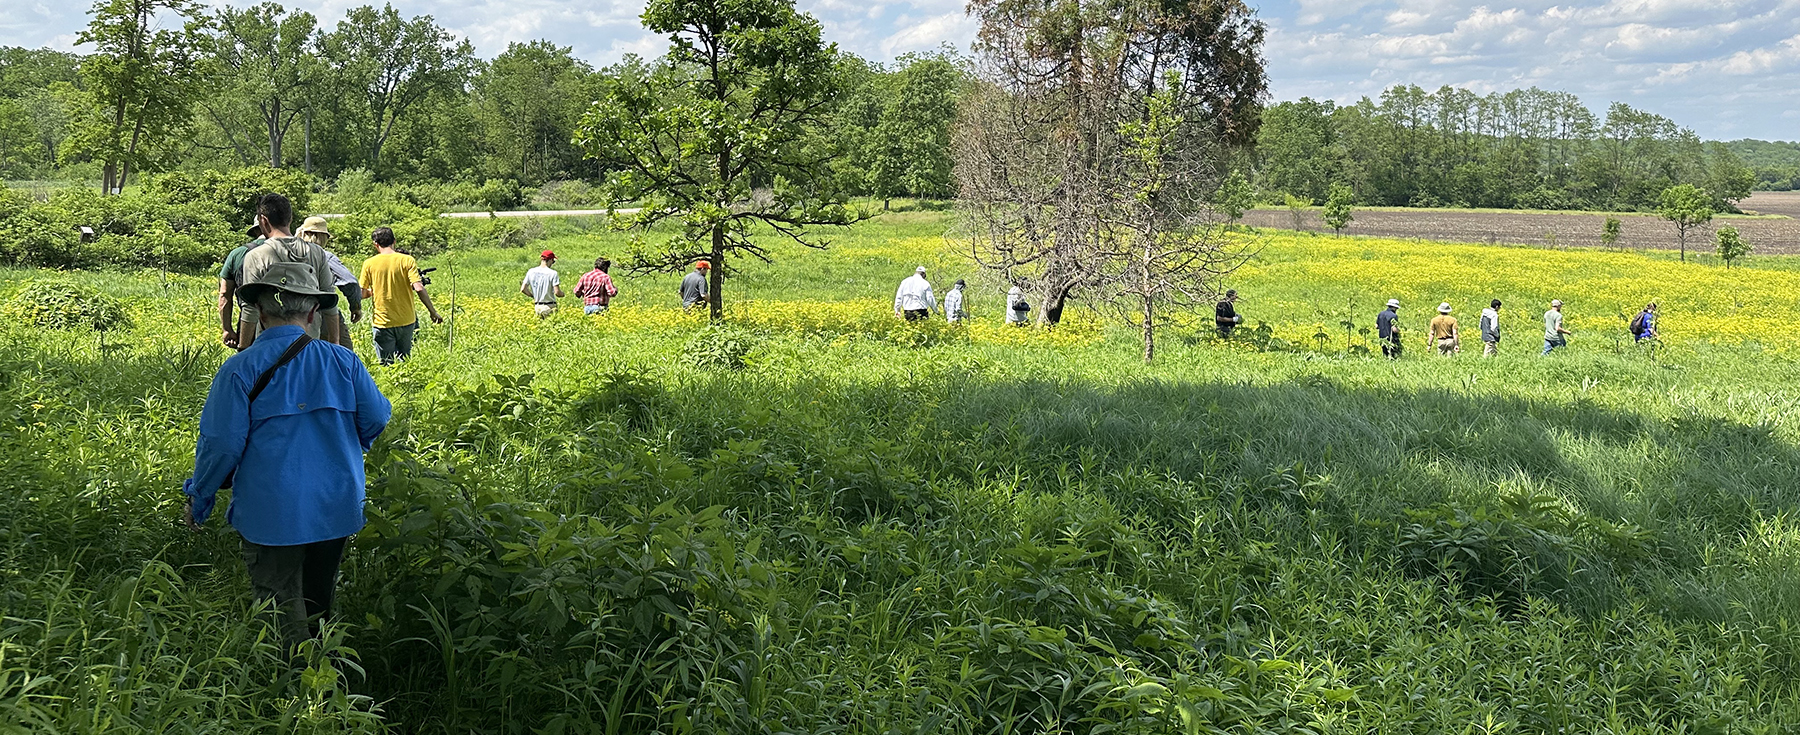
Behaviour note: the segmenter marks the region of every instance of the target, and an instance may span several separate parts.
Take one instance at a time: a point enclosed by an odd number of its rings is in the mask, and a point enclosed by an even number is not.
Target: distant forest
[[[1800,189],[1800,142],[1772,142],[1750,139],[1740,139],[1724,144],[1735,154],[1754,170],[1757,181],[1756,188],[1760,190],[1777,191],[1790,191]]]
[[[1305,99],[1273,105],[1264,112],[1254,161],[1257,181],[1266,198],[1271,191],[1322,201],[1333,184],[1350,185],[1362,203],[1392,206],[1639,210],[1653,209],[1662,190],[1681,183],[1697,185],[1711,194],[1720,210],[1729,211],[1757,185],[1757,173],[1727,144],[1706,141],[1666,118],[1614,102],[1602,116],[1587,108],[1574,94],[1532,88],[1484,95],[1448,86],[1431,93],[1416,86],[1399,86],[1350,106]]]

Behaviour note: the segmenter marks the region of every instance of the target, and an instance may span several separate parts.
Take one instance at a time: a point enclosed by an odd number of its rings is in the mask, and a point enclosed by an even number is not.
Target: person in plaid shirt
[[[583,275],[579,281],[574,293],[576,297],[584,299],[584,313],[590,315],[598,313],[607,309],[611,298],[617,295],[617,289],[609,275],[610,259],[600,258],[595,261],[594,269]]]

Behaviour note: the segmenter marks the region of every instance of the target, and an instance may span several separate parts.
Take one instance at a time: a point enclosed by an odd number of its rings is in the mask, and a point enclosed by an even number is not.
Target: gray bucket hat
[[[317,297],[321,312],[337,306],[339,295],[335,290],[321,290],[317,288],[318,279],[315,271],[309,264],[294,262],[283,262],[270,265],[257,279],[244,284],[237,289],[246,301],[253,301],[259,298],[268,290],[278,290],[283,292]]]

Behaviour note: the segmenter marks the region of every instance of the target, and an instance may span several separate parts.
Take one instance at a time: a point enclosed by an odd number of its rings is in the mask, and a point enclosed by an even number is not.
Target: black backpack
[[[1645,330],[1646,316],[1646,312],[1639,312],[1631,321],[1629,327],[1630,332],[1634,337],[1642,335]]]

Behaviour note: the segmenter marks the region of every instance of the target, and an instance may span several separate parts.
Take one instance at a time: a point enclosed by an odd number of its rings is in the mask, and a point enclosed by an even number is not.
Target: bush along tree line
[[[471,44],[425,15],[404,17],[391,6],[353,8],[334,24],[303,10],[265,3],[246,8],[210,8],[180,0],[99,0],[79,44],[87,54],[0,47],[0,179],[98,179],[109,193],[140,181],[138,174],[259,166],[298,169],[328,179],[359,169],[384,182],[507,180],[524,189],[571,181],[599,183],[610,171],[574,141],[582,115],[614,85],[651,76],[669,65],[632,56],[601,70],[549,41],[514,42],[491,60],[478,59]],[[946,197],[952,193],[946,145],[964,67],[950,52],[908,55],[888,66],[831,48],[833,95],[806,128],[805,144],[815,157],[828,158],[842,187],[857,195]]]
[[[1306,99],[1273,105],[1264,112],[1254,155],[1240,164],[1256,170],[1256,183],[1268,201],[1280,201],[1284,193],[1325,202],[1334,183],[1351,186],[1360,202],[1380,206],[1467,207],[1655,211],[1664,190],[1685,183],[1703,190],[1715,212],[1736,212],[1735,202],[1749,196],[1758,176],[1726,144],[1708,143],[1666,118],[1615,103],[1600,117],[1569,93],[1529,89],[1480,96],[1452,86],[1431,93],[1415,86],[1396,86],[1376,100],[1365,98],[1350,106]]]

